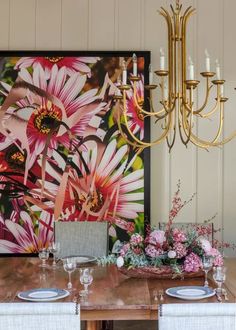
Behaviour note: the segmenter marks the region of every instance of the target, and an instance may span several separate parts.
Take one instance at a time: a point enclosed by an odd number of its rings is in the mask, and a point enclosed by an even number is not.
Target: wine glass
[[[67,289],[68,291],[72,291],[75,290],[72,285],[71,278],[71,273],[75,271],[76,267],[76,259],[72,257],[68,257],[68,258],[63,259],[63,266],[65,271],[68,272],[69,278],[68,284],[67,285]]]
[[[84,290],[81,290],[80,293],[81,296],[84,296],[88,295],[88,286],[92,283],[93,279],[92,272],[93,274],[93,269],[91,268],[82,268],[84,269],[80,269],[80,283],[84,286]]]
[[[46,248],[42,248],[41,250],[40,248],[38,255],[39,257],[42,262],[43,263],[39,266],[42,267],[45,269],[47,265],[46,264],[46,260],[48,260],[49,256],[49,252]]]
[[[221,295],[223,290],[222,289],[222,285],[225,281],[226,277],[226,267],[222,266],[218,267],[216,267],[214,268],[213,277],[214,281],[216,282],[218,287],[217,286],[216,292]]]
[[[60,243],[58,242],[52,242],[49,248],[49,250],[53,255],[53,259],[52,268],[55,269],[58,267],[56,263],[56,252],[57,254],[60,250]]]
[[[205,271],[205,278],[204,287],[208,287],[209,286],[208,283],[207,275],[208,273],[211,269],[213,265],[213,260],[212,256],[203,256],[202,262],[204,273]]]

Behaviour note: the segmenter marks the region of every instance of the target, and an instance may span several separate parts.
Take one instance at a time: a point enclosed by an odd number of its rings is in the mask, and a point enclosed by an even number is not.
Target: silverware
[[[163,290],[159,290],[159,297],[161,302],[165,301],[164,300],[164,291]]]
[[[158,291],[157,290],[153,290],[153,295],[154,301],[158,301]]]
[[[225,300],[228,301],[229,300],[227,291],[225,290],[227,289],[222,289],[222,292]]]
[[[221,302],[222,302],[222,298],[220,294],[217,292],[215,294],[217,298],[218,301]]]

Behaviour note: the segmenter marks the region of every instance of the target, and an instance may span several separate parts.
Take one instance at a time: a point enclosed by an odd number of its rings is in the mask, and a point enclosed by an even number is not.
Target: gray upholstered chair
[[[24,302],[20,303],[0,303],[0,329],[3,330],[56,330],[54,329],[61,330],[80,330],[80,313],[79,306],[74,303],[67,302],[61,303],[51,303]]]
[[[89,256],[100,257],[108,254],[108,222],[102,222],[62,222],[60,221],[55,223],[55,241],[60,243],[60,250],[56,257],[62,258],[66,256],[89,255]]]
[[[160,305],[159,310],[159,330],[204,330],[236,330],[236,303],[192,303],[190,304],[166,304]]]

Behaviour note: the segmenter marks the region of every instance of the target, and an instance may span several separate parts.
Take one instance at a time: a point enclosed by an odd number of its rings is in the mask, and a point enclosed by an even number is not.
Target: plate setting
[[[44,301],[53,301],[67,297],[70,294],[69,291],[63,289],[53,288],[38,288],[34,289],[20,292],[18,294],[18,298],[29,301],[41,302]]]
[[[186,300],[198,300],[211,297],[215,295],[215,290],[211,288],[202,286],[183,286],[179,287],[173,287],[166,290],[166,294],[173,297]]]
[[[79,264],[83,264],[95,262],[97,261],[97,258],[93,256],[83,255],[80,255],[76,256],[67,256],[62,258],[62,260],[68,258],[74,258],[76,262],[76,264],[81,265]]]

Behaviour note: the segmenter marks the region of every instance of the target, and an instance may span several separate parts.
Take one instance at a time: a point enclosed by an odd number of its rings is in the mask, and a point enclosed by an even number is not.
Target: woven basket
[[[161,267],[143,267],[133,268],[127,269],[129,268],[123,267],[119,268],[119,271],[123,274],[129,277],[140,278],[151,278],[162,279],[191,278],[200,277],[204,276],[204,272],[200,271],[192,273],[186,273],[186,272],[179,274],[173,273],[173,272],[170,266],[163,266]]]

